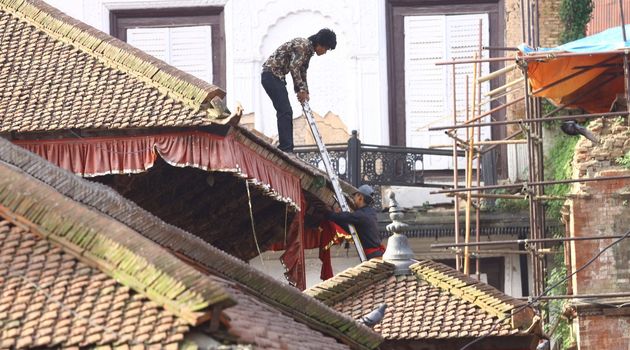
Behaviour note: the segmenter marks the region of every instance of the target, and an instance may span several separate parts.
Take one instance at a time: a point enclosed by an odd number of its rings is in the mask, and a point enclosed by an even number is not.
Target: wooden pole
[[[482,76],[478,79],[478,83],[482,83],[495,78],[502,75],[510,72],[517,68],[517,64],[512,64],[505,67],[490,73],[484,76]]]
[[[452,147],[453,155],[452,157],[453,161],[453,188],[458,188],[458,162],[457,149],[458,145],[456,139],[453,139]],[[457,125],[457,110],[456,87],[456,74],[455,70],[456,66],[454,64],[452,67],[452,83],[453,123]],[[455,197],[454,202],[454,215],[455,223],[454,221],[455,242],[459,242],[459,213],[460,203],[459,197]],[[456,270],[460,272],[461,264],[461,257],[458,255],[455,256],[456,264]]]
[[[475,145],[474,134],[475,136],[475,128],[468,128],[467,139],[469,145],[469,149],[466,153],[467,158],[466,177],[466,183],[467,187],[472,186],[473,158],[473,148]],[[470,243],[471,218],[471,204],[472,197],[468,194],[467,199],[465,215],[465,242]],[[474,113],[476,109],[476,103],[477,85],[476,81],[477,75],[477,64],[474,64],[473,71],[472,97],[473,95],[472,104],[472,113]],[[470,259],[468,246],[464,247],[464,275],[470,275]],[[470,121],[469,114],[467,109],[467,117],[466,122]],[[477,53],[475,53],[474,58],[477,59]],[[465,84],[468,86],[468,79]]]
[[[475,207],[475,242],[480,242],[480,199],[477,199],[477,204]],[[475,77],[478,87],[478,93],[476,97],[477,101],[477,108],[476,115],[481,115],[481,85],[479,81],[479,77],[481,74],[482,63],[478,63],[479,67],[477,75]],[[480,179],[482,155],[478,153],[476,159],[476,183],[477,187],[481,187]],[[482,28],[483,22],[480,18],[479,23],[479,57],[483,57],[482,35],[483,35]],[[475,259],[475,271],[477,280],[480,281],[481,272],[480,269],[480,259]],[[477,143],[481,143],[481,128],[480,125],[477,129]],[[479,253],[479,247],[477,246],[475,250]],[[478,125],[482,119],[478,119],[477,123]],[[469,196],[472,198],[472,193],[469,192]]]
[[[523,82],[524,78],[521,77],[506,84],[488,92],[483,95],[487,97],[494,95],[498,93],[502,92],[511,87],[519,84]]]

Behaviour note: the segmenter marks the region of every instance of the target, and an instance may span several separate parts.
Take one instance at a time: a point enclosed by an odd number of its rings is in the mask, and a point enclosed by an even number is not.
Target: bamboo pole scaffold
[[[621,175],[619,176],[603,176],[592,178],[569,179],[548,181],[539,181],[531,183],[525,182],[512,184],[498,185],[494,185],[468,188],[448,189],[430,192],[430,194],[447,193],[453,193],[471,191],[517,188],[527,188],[530,186],[543,186],[559,184],[576,183],[599,181],[605,181],[623,179],[630,179],[630,175]]]
[[[497,147],[500,144],[495,144],[481,150],[480,151],[479,153],[483,154],[489,152]],[[523,132],[520,130],[509,135],[502,140],[509,140],[513,139],[521,134]]]
[[[618,50],[605,51],[596,53],[590,52],[572,52],[570,53],[566,52],[558,53],[550,52],[545,54],[531,55],[519,55],[499,57],[495,57],[483,59],[469,59],[445,61],[436,62],[435,65],[438,66],[448,65],[467,64],[479,62],[504,62],[513,60],[518,61],[518,60],[525,61],[534,61],[549,60],[561,57],[597,56],[602,55],[623,55],[624,53],[623,48]]]
[[[485,46],[484,45],[483,50],[494,51],[517,51],[520,50],[516,47],[505,47],[489,46]]]
[[[472,185],[472,163],[474,148],[474,128],[470,128],[466,130],[468,142],[468,146],[466,149],[466,170],[465,168],[466,186],[468,187]],[[465,242],[470,243],[471,221],[470,215],[471,203],[471,198],[469,194],[466,199],[465,214]],[[475,80],[477,73],[477,65],[476,62],[473,66],[473,81],[472,91],[473,98],[472,111],[474,114],[476,99],[476,89],[477,85]],[[464,259],[463,272],[466,276],[470,274],[469,250],[467,245],[464,249]],[[468,121],[470,117],[469,100],[468,93],[466,99],[466,121]],[[465,81],[467,88],[469,85],[469,78],[467,75]]]
[[[566,116],[561,116],[542,118],[527,118],[516,120],[505,120],[481,123],[480,126],[512,125],[526,123],[539,123],[549,121],[583,119],[600,118],[612,118],[621,116],[628,112],[625,111],[621,111],[617,112],[609,112],[589,114],[582,114]],[[457,125],[452,125],[436,127],[432,127],[427,130],[434,131],[450,129],[457,129],[473,127],[472,125],[462,124],[455,124]]]
[[[617,239],[625,237],[624,235],[603,235],[601,236],[566,237],[548,238],[524,239],[503,240],[461,243],[438,243],[429,245],[431,249],[460,248],[468,246],[491,246],[515,244],[553,243],[561,243],[569,241],[585,241],[596,240]]]
[[[479,65],[478,74],[475,79],[479,92],[476,97],[477,110],[475,110],[476,115],[481,115],[482,108],[481,103],[481,91],[482,87],[479,81],[482,71],[482,63],[476,63]],[[475,242],[480,242],[480,201],[478,198],[475,207]],[[477,188],[481,186],[480,178],[482,155],[478,153],[474,154],[471,154],[471,158],[476,157],[476,182]],[[482,20],[479,19],[479,28],[478,36],[479,40],[478,57],[483,57],[482,28]],[[475,268],[477,280],[481,280],[481,276],[480,259],[475,259]],[[477,127],[477,144],[480,144],[481,140],[481,127]],[[478,246],[474,248],[476,252],[480,251]],[[468,192],[470,198],[472,201],[472,193]]]
[[[540,300],[551,300],[574,299],[604,299],[623,298],[630,297],[630,292],[620,292],[616,293],[597,293],[589,294],[567,295],[549,295],[541,296],[536,299]],[[528,300],[528,297],[519,297],[516,299],[524,300]],[[594,304],[596,305],[600,304],[595,302]],[[610,307],[615,306],[613,305],[609,305]],[[588,304],[588,301],[585,302]]]
[[[527,194],[523,195],[515,194],[503,194],[481,193],[470,194],[474,198],[485,198],[504,199],[508,199],[523,200],[528,199],[531,195]],[[534,200],[546,200],[544,201],[553,200],[565,200],[569,197],[563,196],[554,196],[543,195],[539,196],[534,196]],[[458,193],[454,195],[461,197],[466,194]],[[454,194],[449,194],[447,195],[451,196]]]
[[[494,79],[501,76],[514,70],[518,67],[516,64],[512,64],[507,66],[496,71],[490,73],[484,76],[479,77],[478,82],[480,84],[487,81]]]
[[[453,169],[453,188],[458,188],[459,179],[458,172],[457,140],[453,139],[452,149]],[[454,64],[452,67],[452,90],[453,98],[452,96],[453,110],[453,123],[457,125],[457,121],[456,76],[456,67]],[[459,207],[460,209],[459,197],[456,197],[454,201],[454,222],[455,242],[459,243]],[[456,266],[456,270],[460,271],[461,265],[460,257],[457,255],[455,256]]]
[[[532,254],[528,251],[514,250],[479,250],[479,246],[477,246],[477,250],[471,254],[474,256],[503,255],[527,255]],[[540,254],[544,255],[551,254],[556,254],[560,252],[559,250],[554,250],[545,248],[536,252],[536,254]]]
[[[524,78],[518,78],[502,86],[496,88],[488,92],[484,93],[484,96],[488,97],[496,95],[496,94],[501,93],[512,87],[524,82]]]
[[[429,147],[453,147],[453,188],[430,192],[432,194],[446,194],[454,197],[455,207],[455,244],[431,244],[432,249],[445,247],[460,248],[455,252],[456,268],[460,268],[458,257],[463,256],[463,272],[469,274],[470,257],[476,258],[476,273],[480,274],[479,263],[480,256],[494,253],[528,255],[532,264],[534,281],[530,295],[541,297],[545,290],[545,254],[557,253],[554,249],[543,248],[545,244],[556,242],[610,239],[623,237],[616,236],[545,238],[546,221],[543,201],[564,200],[568,197],[545,195],[545,187],[549,185],[630,179],[630,175],[544,181],[542,121],[608,118],[630,115],[630,49],[613,50],[599,53],[576,53],[572,52],[524,54],[509,54],[502,57],[483,57],[482,50],[491,48],[484,48],[480,41],[479,52],[474,52],[473,58],[436,62],[437,66],[448,65],[452,67],[453,93],[453,125],[427,128],[431,131],[443,130],[453,140],[450,145],[433,145]],[[508,241],[479,242],[479,210],[481,198],[528,199],[530,234],[528,238]],[[484,154],[501,145],[527,143],[528,169],[528,181],[514,184],[496,185],[481,184],[481,162]],[[560,116],[554,115],[618,77],[624,74],[625,94],[628,107],[627,111]],[[581,56],[603,57],[596,64],[576,67],[574,72],[533,90],[529,85],[527,63],[535,61],[544,62],[564,57],[577,57]],[[538,94],[580,76],[594,68],[607,68],[604,77],[597,85],[581,92],[549,112],[543,114]],[[538,48],[540,38],[538,29],[539,23],[539,0],[521,0],[523,42]],[[468,80],[466,80],[465,122],[458,121],[455,67],[461,64],[473,64],[472,104],[469,100]],[[519,130],[502,139],[486,141],[481,139],[481,127],[519,125]],[[524,103],[524,118],[517,120],[494,120],[493,115],[519,103]],[[524,75],[482,94],[481,84],[506,76],[520,67]],[[456,154],[459,147],[465,151],[465,187],[460,187],[458,176],[459,172]],[[459,217],[460,199],[466,199],[464,241],[460,242]],[[483,245],[519,244],[519,251],[480,250]],[[500,64],[499,69],[482,75],[480,65],[484,63]],[[491,189],[520,189],[519,194],[495,194],[485,192]],[[475,208],[475,241],[471,243],[471,206]],[[473,169],[476,174],[476,186],[472,186]],[[623,64],[610,62],[623,57]],[[514,140],[519,135],[524,135],[524,140]],[[477,162],[474,170],[472,161],[475,157]],[[483,118],[489,116],[491,120],[483,122]],[[523,91],[523,95],[518,97],[517,91]],[[527,247],[526,251],[522,250],[523,244]],[[465,128],[465,133],[457,131]],[[476,248],[471,253],[469,247]],[[626,42],[625,26],[623,33]],[[623,25],[623,9],[621,13]]]
[[[473,123],[471,122],[476,122],[487,116],[502,110],[517,103],[524,101],[524,97],[520,97],[520,98],[515,99],[507,103],[502,104],[486,112],[482,113],[478,113],[476,116],[469,120],[462,124],[467,125]],[[482,103],[480,100],[480,104]],[[448,130],[451,131],[453,130]]]
[[[611,76],[599,83],[572,98],[567,102],[555,108],[541,117],[531,121],[536,122],[542,119],[542,121],[561,120],[571,120],[577,118],[589,118],[602,116],[602,113],[587,114],[555,117],[550,117],[554,114],[560,111],[586,95],[600,88],[619,76],[616,74],[611,74]],[[490,124],[482,124],[482,126],[501,125],[514,124],[524,122],[529,122],[529,120],[517,119],[518,120],[489,122]],[[432,127],[428,129],[429,131],[442,130],[446,130],[450,132],[458,128],[464,128],[466,124],[458,126],[452,126]],[[524,101],[524,97],[522,97],[497,107],[488,112],[495,112],[503,109],[517,102]],[[622,112],[610,112],[612,116],[616,117],[622,114]],[[484,115],[480,115],[474,118],[475,119],[488,115],[487,111]]]

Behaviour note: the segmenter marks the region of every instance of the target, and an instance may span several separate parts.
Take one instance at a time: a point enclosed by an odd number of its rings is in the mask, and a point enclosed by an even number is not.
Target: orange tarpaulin
[[[554,48],[543,48],[533,49],[523,45],[519,47],[522,60],[526,61],[527,67],[528,79],[531,85],[533,94],[538,97],[545,97],[557,105],[565,105],[570,108],[581,108],[590,113],[608,112],[617,95],[625,93],[625,86],[623,66],[623,53],[630,48],[630,41],[624,41],[624,35],[621,27],[616,27],[597,34],[573,41]],[[630,34],[630,25],[626,25],[625,30]]]
[[[596,54],[588,56],[559,57],[540,62],[532,61],[528,62],[528,78],[535,96],[540,97],[546,97],[558,106],[566,104],[568,108],[581,108],[590,113],[608,112],[613,102],[618,94],[624,93],[624,78],[623,71],[620,67],[623,61],[620,54]],[[582,70],[584,72],[555,85],[540,92],[535,92],[553,83]],[[596,65],[604,61],[606,66],[599,68],[583,69],[578,67],[586,67]]]

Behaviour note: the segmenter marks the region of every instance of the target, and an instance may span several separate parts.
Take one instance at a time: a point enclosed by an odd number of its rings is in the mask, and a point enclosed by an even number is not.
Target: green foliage
[[[623,167],[627,169],[630,169],[630,151],[628,151],[625,155],[616,159],[616,162]]]
[[[578,138],[560,134],[556,139],[554,146],[550,150],[545,163],[545,173],[548,180],[562,180],[571,178],[573,157],[575,152],[575,148]],[[556,284],[566,277],[567,273],[562,249],[552,257],[553,259],[548,266],[545,285],[550,286]],[[569,324],[565,319],[561,319],[555,331],[553,337],[562,344],[561,349],[567,349],[572,342],[571,331]],[[552,300],[547,303],[544,311],[547,317],[546,328],[554,323],[557,317],[561,317],[564,301],[562,300]],[[560,200],[554,200],[548,202],[545,209],[546,213],[546,217],[549,222],[561,219],[561,209],[564,203]],[[570,184],[558,184],[545,188],[545,194],[549,195],[560,196],[568,194],[571,188]],[[566,294],[567,290],[566,280],[548,294],[555,295]],[[562,230],[553,233],[556,237],[563,236]]]
[[[493,210],[504,211],[517,211],[526,210],[529,205],[529,201],[525,199],[509,199],[497,198],[494,203]],[[498,189],[491,191],[491,193],[498,194],[511,194],[504,189]]]
[[[573,41],[585,36],[587,24],[590,20],[593,7],[593,0],[561,0],[560,10],[559,14],[565,28],[560,37],[561,43]],[[557,137],[556,142],[550,151],[545,163],[545,172],[547,180],[561,180],[571,178],[573,156],[575,151],[575,146],[579,138],[562,135]],[[567,274],[564,256],[562,250],[553,256],[547,270],[545,285],[550,287],[563,280]],[[572,344],[571,327],[565,319],[561,319],[552,337],[561,343],[561,349],[566,349]],[[547,320],[545,332],[561,316],[564,304],[564,300],[552,300],[547,303],[544,312]],[[561,219],[561,209],[564,203],[560,200],[554,200],[548,202],[545,208],[546,216],[548,222]],[[561,196],[568,194],[571,188],[570,184],[559,184],[545,187],[545,194]],[[551,291],[551,295],[567,294],[567,285],[566,281]],[[547,113],[553,109],[552,105],[545,101],[542,108]],[[550,127],[557,127],[559,123],[548,122]],[[554,232],[554,236],[563,236],[562,232]],[[572,114],[568,111],[562,114]]]
[[[571,178],[572,166],[572,161],[576,144],[579,138],[569,136],[562,134],[557,137],[556,142],[550,151],[545,163],[545,173],[548,180],[562,180]],[[562,201],[555,200],[548,202],[546,210],[546,216],[551,219],[560,219],[560,213],[563,203]],[[566,195],[570,189],[570,184],[556,184],[545,188],[545,194],[549,195],[558,196]]]
[[[559,282],[566,277],[567,273],[564,260],[564,253],[558,253],[553,256],[553,262],[548,274],[547,273],[546,285],[550,286]],[[551,327],[555,322],[557,317],[561,317],[565,302],[565,300],[549,300],[544,309],[543,308],[544,317],[550,321],[545,324],[545,332],[549,332]],[[562,345],[561,348],[566,349],[571,345],[572,341],[571,329],[566,319],[561,318],[559,323],[553,334],[553,338],[560,341]],[[566,282],[561,284],[557,287],[550,291],[549,295],[562,295],[567,293],[567,286]]]
[[[549,116],[557,116],[574,115],[586,113],[584,111],[578,108],[568,109],[570,108],[564,108],[554,113]],[[542,106],[541,114],[546,115],[553,111],[557,107],[551,103],[547,98],[541,98],[541,108]],[[543,122],[544,127],[551,128],[559,128],[563,121],[559,120],[547,120]]]
[[[561,43],[564,43],[576,40],[585,36],[587,24],[590,20],[593,7],[593,0],[562,0],[561,2],[559,14],[564,26],[564,31],[562,32],[560,37]]]

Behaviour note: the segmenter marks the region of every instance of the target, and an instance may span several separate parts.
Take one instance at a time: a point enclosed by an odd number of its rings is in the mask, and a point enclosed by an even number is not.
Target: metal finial
[[[395,197],[395,193],[391,190],[389,196],[390,202],[389,215],[392,223],[386,226],[387,231],[390,233],[400,233],[404,231],[408,228],[408,224],[401,221],[404,216],[404,211],[400,208],[398,203]]]
[[[404,212],[400,207],[395,198],[395,194],[392,190],[389,195],[390,203],[390,207],[389,212],[392,223],[386,226],[386,230],[393,235],[389,237],[386,250],[383,256],[384,261],[394,264],[396,267],[394,273],[396,275],[403,275],[412,273],[408,267],[415,262],[414,258],[414,254],[409,245],[408,239],[405,235],[401,234],[406,231],[409,225],[401,221],[404,216]]]

